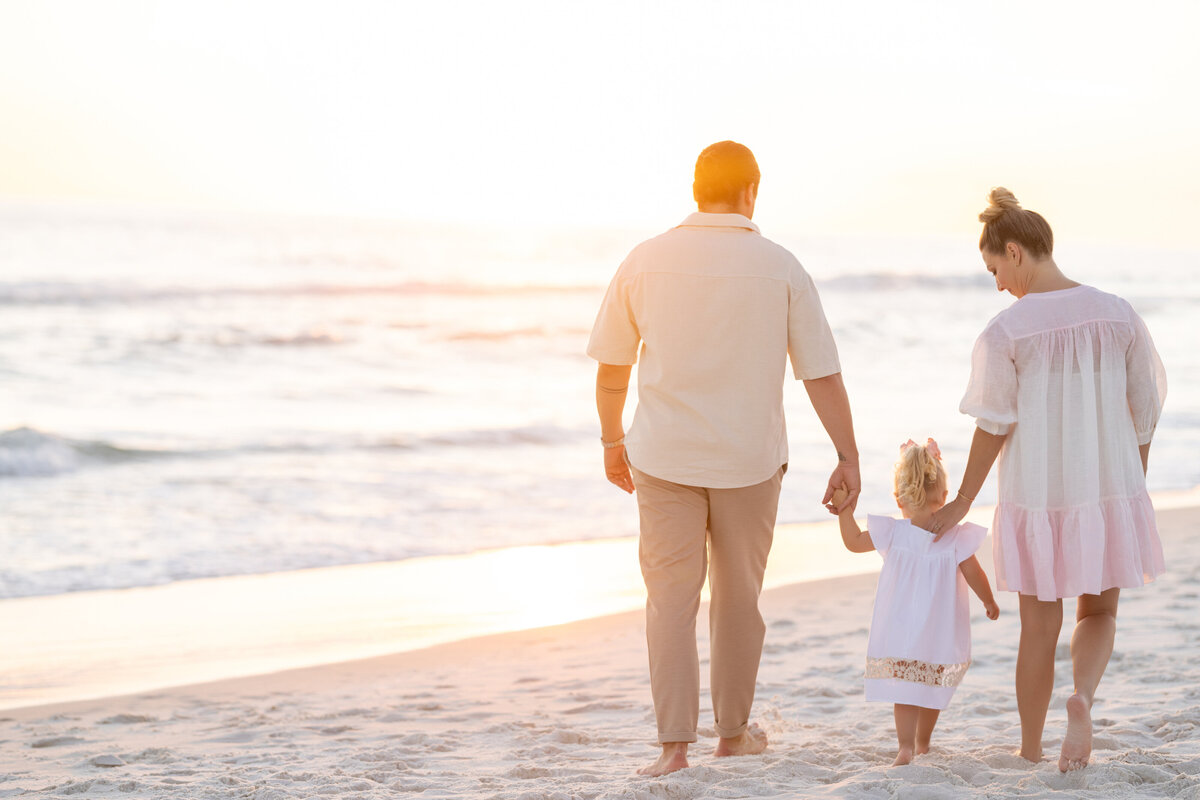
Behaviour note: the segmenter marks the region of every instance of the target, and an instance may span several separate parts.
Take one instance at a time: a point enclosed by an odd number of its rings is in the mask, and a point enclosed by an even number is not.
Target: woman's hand
[[[625,445],[620,446],[604,449],[604,461],[606,476],[608,480],[619,488],[631,494],[635,491],[630,470],[625,458]]]
[[[931,518],[928,524],[928,530],[934,534],[934,542],[938,541],[947,532],[964,519],[970,507],[970,503],[959,495],[936,512]]]

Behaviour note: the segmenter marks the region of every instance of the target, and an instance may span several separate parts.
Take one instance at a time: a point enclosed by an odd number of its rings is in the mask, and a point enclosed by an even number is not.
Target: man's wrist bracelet
[[[610,442],[605,440],[601,437],[602,446],[606,449],[612,449],[623,445],[625,440],[623,436],[617,440]]]

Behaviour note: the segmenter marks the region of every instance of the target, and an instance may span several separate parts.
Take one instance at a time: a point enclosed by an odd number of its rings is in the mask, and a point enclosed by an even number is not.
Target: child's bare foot
[[[750,725],[740,736],[731,738],[721,737],[714,753],[715,757],[755,755],[763,752],[768,747],[768,737],[757,723]]]
[[[910,764],[913,758],[913,751],[909,748],[905,747],[900,749],[892,765],[893,766],[897,766]]]
[[[1033,763],[1040,763],[1043,759],[1043,751],[1039,749],[1035,752],[1026,753],[1023,749],[1019,751],[1015,754],[1024,759]]]
[[[1065,772],[1081,769],[1087,765],[1090,757],[1092,741],[1092,723],[1090,715],[1090,709],[1086,700],[1078,694],[1073,694],[1066,703],[1068,722],[1058,764],[1060,771]]]
[[[653,777],[665,775],[675,771],[689,767],[686,755],[688,742],[669,742],[663,744],[662,752],[657,760],[651,765],[637,770],[637,774]]]

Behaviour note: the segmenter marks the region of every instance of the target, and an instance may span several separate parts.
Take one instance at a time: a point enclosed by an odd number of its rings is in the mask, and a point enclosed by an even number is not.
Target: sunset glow
[[[754,2],[745,5],[619,2],[593,6],[532,0],[515,4],[358,2],[337,6],[270,2],[198,4],[124,1],[99,5],[73,2],[0,5],[0,109],[9,123],[0,162],[4,193],[14,198],[465,221],[660,226],[688,205],[692,159],[709,142],[732,137],[753,146],[765,171],[759,214],[771,228],[831,232],[957,232],[971,230],[986,188],[1002,182],[1056,221],[1064,235],[1178,243],[1197,212],[1199,112],[1191,99],[1200,59],[1190,38],[1200,19],[1194,3],[1163,3],[1135,17],[1089,3],[853,4]]]

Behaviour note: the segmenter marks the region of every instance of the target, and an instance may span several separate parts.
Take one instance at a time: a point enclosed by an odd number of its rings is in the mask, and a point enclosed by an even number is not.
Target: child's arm
[[[875,549],[874,545],[868,532],[862,531],[853,517],[853,505],[845,509],[838,517],[840,530],[844,544],[850,552],[869,552]],[[830,503],[836,507],[842,505],[848,493],[842,487],[835,491]]]
[[[990,584],[986,575],[976,557],[973,555],[959,563],[959,567],[968,585],[976,594],[984,604],[987,617],[992,620],[998,619],[999,608],[994,599]]]

